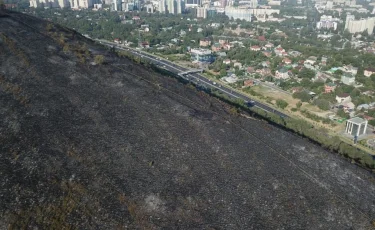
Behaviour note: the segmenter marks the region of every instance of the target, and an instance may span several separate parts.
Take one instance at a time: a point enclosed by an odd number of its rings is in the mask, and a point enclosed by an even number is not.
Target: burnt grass
[[[114,54],[71,30],[23,14],[7,12],[7,17],[0,17],[0,229],[234,229],[372,229],[375,216],[375,178],[373,174],[293,134],[262,121],[232,113],[230,106],[191,87]],[[93,65],[94,57],[99,54],[106,57],[103,65]]]

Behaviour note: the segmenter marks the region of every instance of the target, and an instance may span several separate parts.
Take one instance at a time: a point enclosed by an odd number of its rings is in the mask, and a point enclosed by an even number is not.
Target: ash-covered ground
[[[175,80],[155,73],[126,59],[119,58],[73,32],[23,14],[9,13],[0,17],[0,229],[264,229],[372,229],[375,216],[375,175],[299,137],[258,120],[231,114],[227,105]],[[106,64],[91,65],[97,54],[105,55]]]

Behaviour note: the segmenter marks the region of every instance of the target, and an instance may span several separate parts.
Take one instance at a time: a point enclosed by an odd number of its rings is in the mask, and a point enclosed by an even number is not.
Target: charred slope
[[[114,55],[72,31],[26,15],[9,12],[9,17],[0,17],[0,228],[22,228],[63,229],[67,228],[86,229],[264,229],[370,229],[375,215],[375,184],[373,175],[298,137],[260,121],[230,114],[226,105],[172,79],[158,75],[150,70]],[[96,55],[105,55],[105,65],[92,65]]]

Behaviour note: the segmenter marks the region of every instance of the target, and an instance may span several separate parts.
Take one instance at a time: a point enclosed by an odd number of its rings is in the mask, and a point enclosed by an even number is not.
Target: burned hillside
[[[375,177],[369,172],[297,136],[258,120],[234,114],[227,105],[189,86],[120,57],[71,30],[22,14],[9,12],[0,18],[0,229],[140,229],[372,229],[375,216]]]

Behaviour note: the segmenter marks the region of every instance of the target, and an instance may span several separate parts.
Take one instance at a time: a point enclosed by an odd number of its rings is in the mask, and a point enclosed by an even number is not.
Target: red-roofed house
[[[364,71],[364,76],[369,77],[373,74],[375,74],[375,68],[366,68]]]
[[[283,62],[288,65],[292,63],[292,62],[289,58],[285,58],[284,57]]]
[[[282,56],[283,54],[284,52],[285,54],[285,50],[280,46],[279,46],[275,48],[274,51],[277,56]]]
[[[254,81],[252,80],[245,80],[244,83],[244,87],[250,87],[254,85]]]
[[[324,85],[324,91],[325,93],[329,93],[334,92],[335,88],[336,88],[336,84],[335,84],[331,82]]]
[[[266,40],[265,36],[259,36],[258,39],[260,41],[266,41]]]
[[[251,45],[250,50],[255,51],[260,51],[261,49],[261,47],[256,45],[253,46],[252,47]]]

